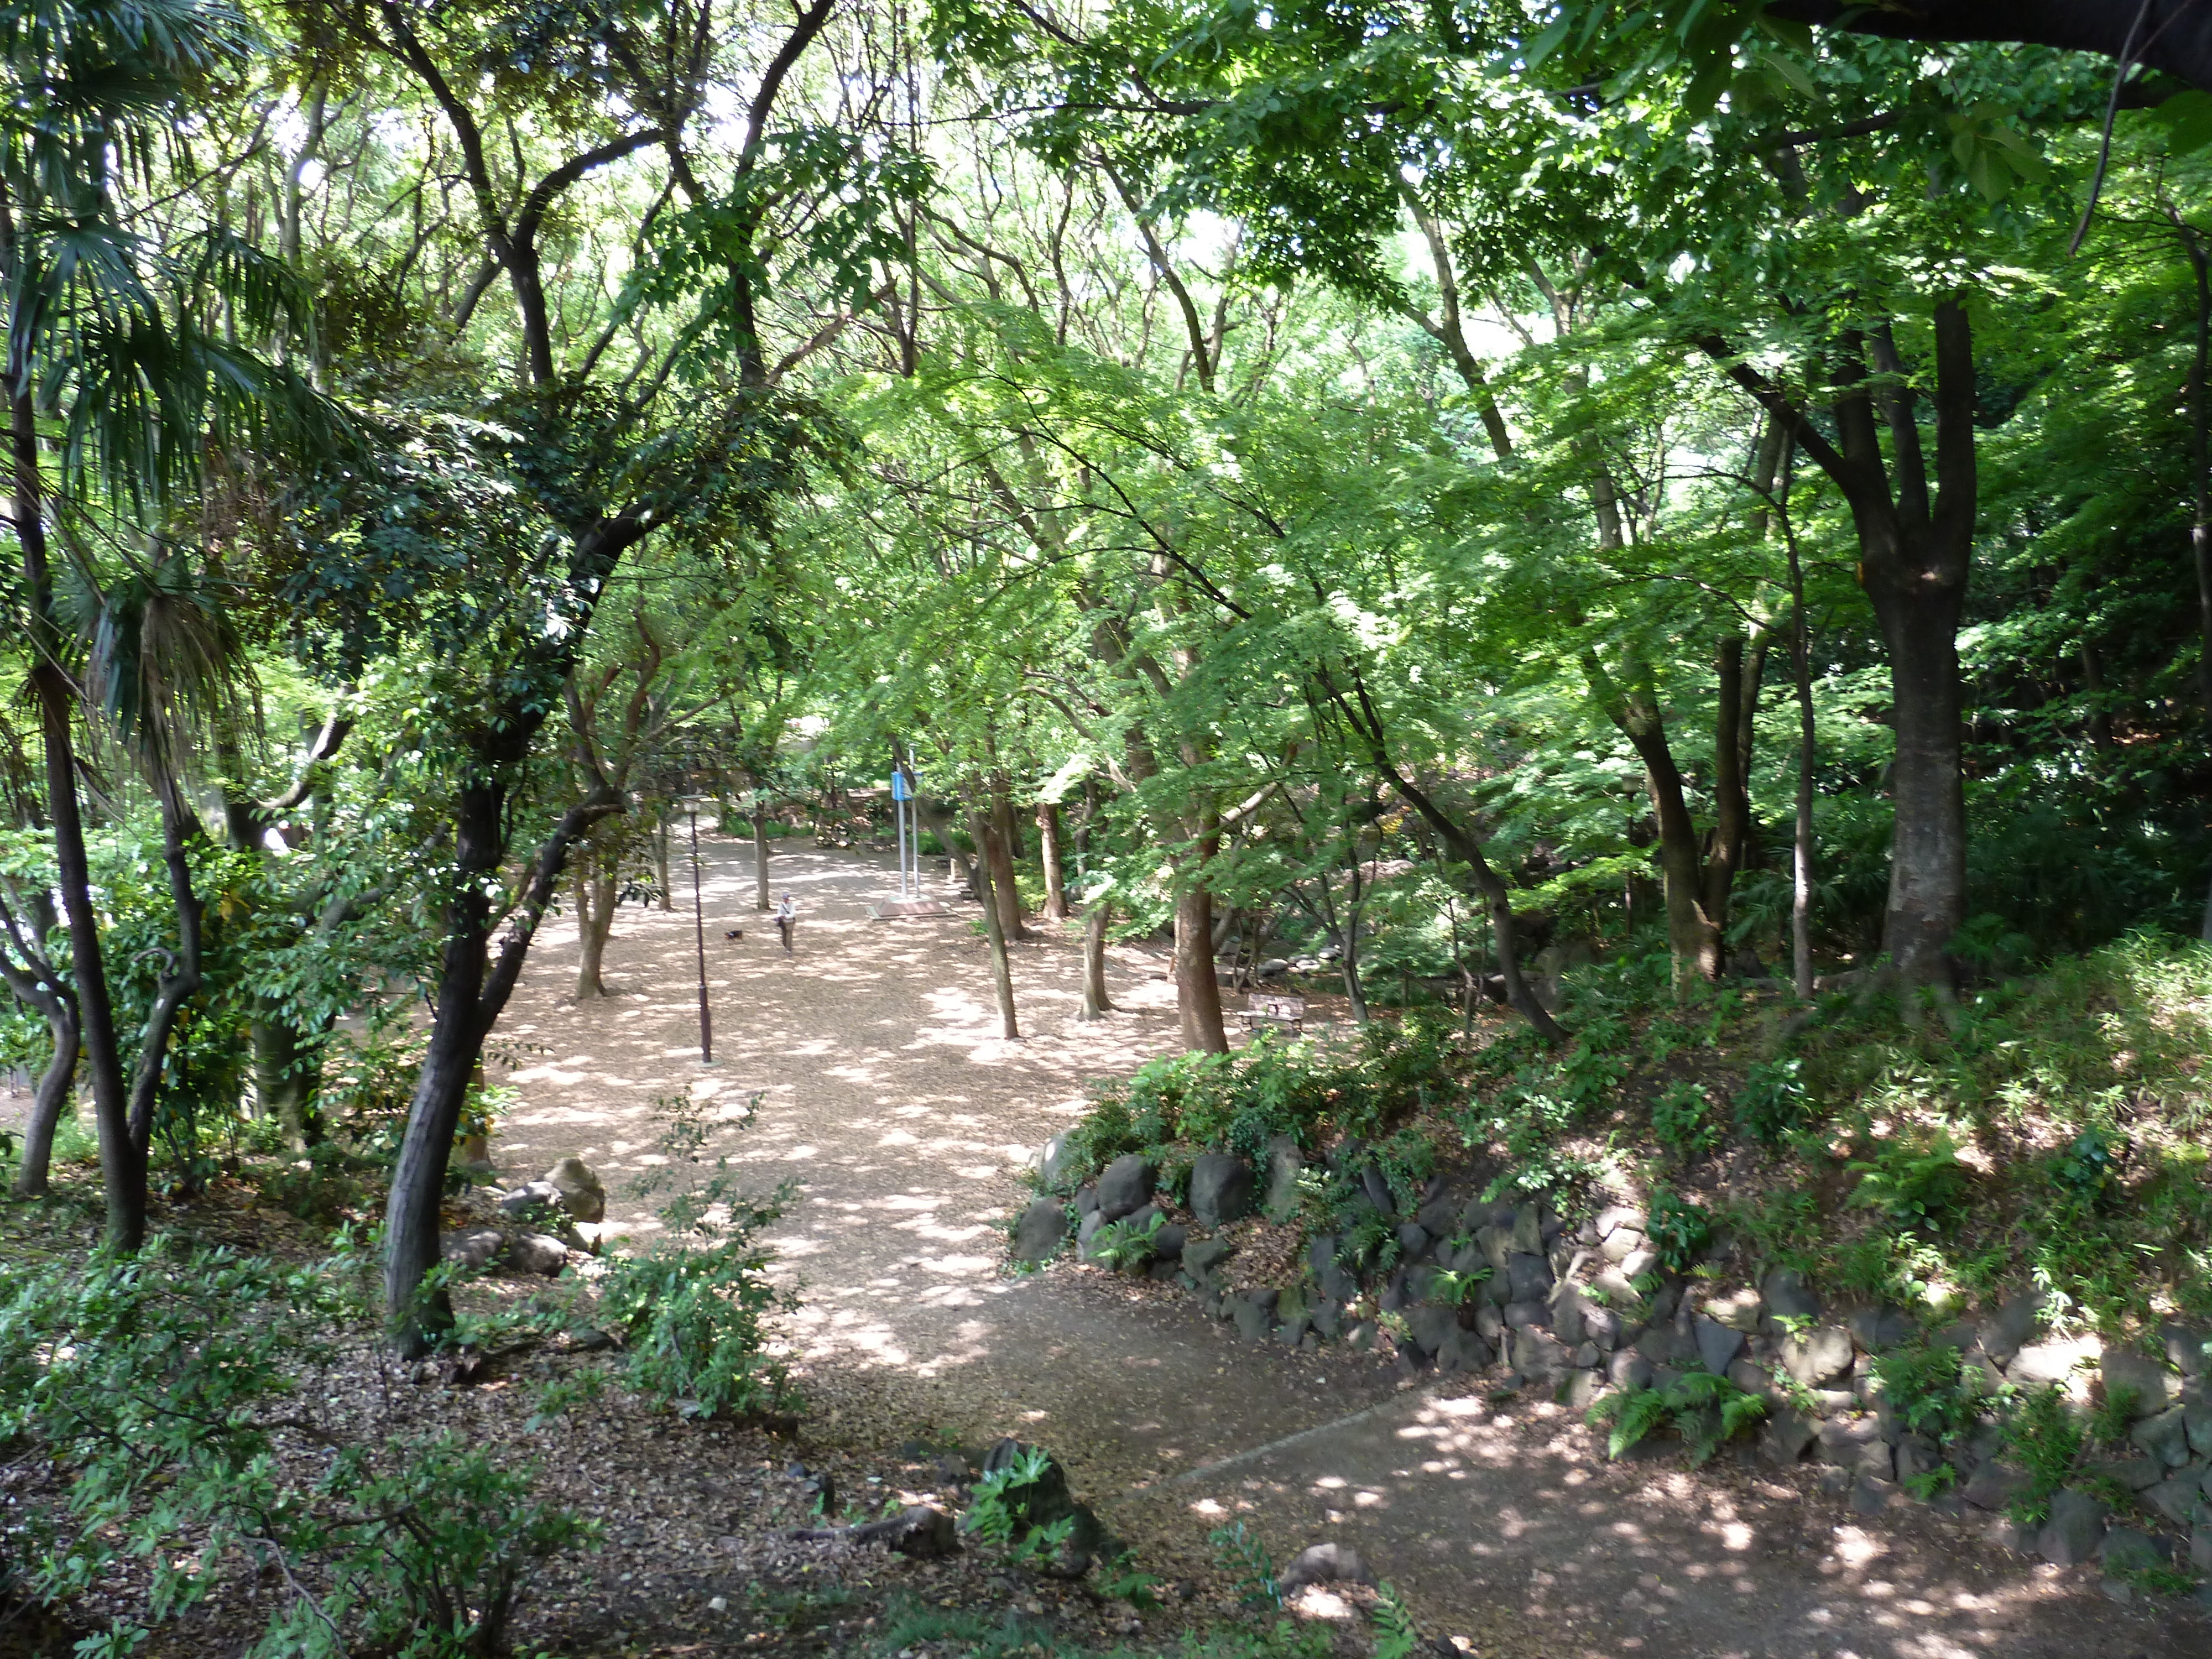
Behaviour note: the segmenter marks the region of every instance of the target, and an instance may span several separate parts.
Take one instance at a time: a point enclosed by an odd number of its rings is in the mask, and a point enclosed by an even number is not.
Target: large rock
[[[1254,1212],[1255,1183],[1253,1170],[1242,1159],[1228,1154],[1211,1152],[1199,1156],[1193,1166],[1189,1186],[1189,1208],[1200,1224],[1214,1229],[1242,1219]]]
[[[568,1248],[559,1239],[543,1233],[520,1231],[508,1239],[506,1252],[508,1263],[520,1271],[553,1277],[561,1273],[568,1264]]]
[[[1571,1367],[1570,1353],[1553,1336],[1532,1326],[1514,1333],[1510,1346],[1510,1358],[1513,1367],[1527,1377],[1554,1380]]]
[[[1233,1253],[1233,1247],[1225,1241],[1206,1240],[1185,1244],[1181,1258],[1183,1271],[1194,1279],[1202,1282],[1209,1279]]]
[[[499,1200],[499,1209],[510,1218],[520,1218],[535,1210],[549,1211],[562,1207],[561,1190],[548,1181],[539,1180],[525,1183],[502,1195]]]
[[[2137,1422],[2129,1434],[2131,1441],[2149,1456],[2171,1469],[2179,1469],[2190,1462],[2191,1453],[2187,1433],[2187,1413],[2178,1407]]]
[[[1787,1406],[1771,1408],[1759,1436],[1759,1454],[1765,1462],[1784,1468],[1796,1464],[1818,1437],[1818,1425]]]
[[[1792,1269],[1777,1269],[1766,1275],[1761,1290],[1768,1311],[1778,1318],[1820,1319],[1824,1310],[1820,1298],[1804,1285],[1802,1277]]]
[[[1541,1255],[1515,1252],[1506,1257],[1506,1273],[1510,1302],[1546,1301],[1556,1279],[1551,1266]]]
[[[1042,1197],[1027,1206],[1017,1224],[1012,1235],[1011,1252],[1016,1261],[1042,1264],[1055,1255],[1065,1241],[1067,1231],[1066,1206],[1054,1200]]]
[[[1063,1132],[1048,1139],[1041,1149],[1036,1160],[1036,1166],[1043,1187],[1048,1190],[1058,1189],[1073,1171],[1075,1151],[1069,1134]]]
[[[2016,1355],[2037,1331],[2045,1299],[2039,1291],[2025,1291],[2006,1299],[1993,1313],[1983,1320],[1978,1331],[1983,1352],[2000,1367],[2009,1366]]]
[[[1097,1183],[1098,1213],[1108,1222],[1116,1221],[1136,1212],[1149,1201],[1155,1189],[1156,1172],[1152,1164],[1139,1153],[1130,1153],[1115,1160],[1102,1172]]]
[[[1279,1223],[1296,1214],[1302,1199],[1299,1179],[1303,1168],[1303,1157],[1297,1141],[1288,1135],[1278,1135],[1269,1141],[1266,1154],[1266,1182],[1263,1206],[1267,1217]]]
[[[1741,1331],[1701,1315],[1693,1321],[1694,1337],[1698,1356],[1705,1369],[1716,1375],[1726,1376],[1729,1367],[1746,1346],[1746,1338]]]
[[[1455,1309],[1431,1305],[1414,1308],[1407,1316],[1407,1330],[1413,1340],[1424,1352],[1432,1356],[1439,1353],[1452,1334],[1458,1329],[1457,1314]]]
[[[540,1178],[557,1190],[560,1203],[574,1221],[596,1224],[605,1219],[606,1194],[595,1172],[577,1157],[562,1158]]]
[[[1439,1370],[1445,1372],[1475,1372],[1486,1369],[1493,1362],[1495,1356],[1491,1346],[1480,1334],[1459,1327],[1445,1334],[1443,1341],[1436,1352],[1435,1358]]]
[[[1376,1581],[1355,1548],[1331,1541],[1316,1544],[1305,1548],[1280,1571],[1276,1580],[1278,1589],[1287,1595],[1313,1585],[1332,1583],[1350,1583],[1370,1586]]]
[[[443,1259],[469,1270],[480,1270],[490,1265],[499,1255],[506,1242],[505,1235],[497,1230],[486,1228],[446,1234],[441,1237],[441,1255]]]
[[[1918,1333],[1918,1325],[1911,1316],[1899,1310],[1887,1305],[1859,1310],[1849,1315],[1848,1326],[1859,1345],[1872,1353],[1909,1344]]]
[[[2212,1333],[2203,1328],[2171,1322],[2160,1327],[2160,1343],[2168,1363],[2186,1376],[2196,1377],[2212,1367]]]
[[[1095,1209],[1083,1215],[1079,1225],[1076,1237],[1078,1258],[1082,1261],[1091,1262],[1097,1260],[1095,1248],[1097,1237],[1109,1224],[1102,1212]]]
[[[2037,1551],[2045,1560],[2060,1566],[2071,1566],[2091,1559],[2105,1535],[2106,1505],[2084,1493],[2069,1489],[2059,1492],[2053,1498],[2050,1515],[2037,1538]]]
[[[1979,1509],[1994,1511],[2003,1510],[2032,1484],[2027,1473],[1993,1458],[1977,1466],[1960,1493],[1966,1503]]]
[[[2155,1538],[2135,1528],[2123,1526],[2112,1528],[2104,1537],[2101,1560],[2106,1573],[2118,1576],[2167,1565],[2171,1559],[2171,1540]]]
[[[1820,1389],[1850,1370],[1854,1360],[1853,1346],[1849,1334],[1839,1327],[1826,1326],[1809,1330],[1801,1338],[1786,1338],[1780,1345],[1779,1359],[1794,1380],[1806,1388]]]
[[[2109,1402],[2124,1393],[2130,1399],[2130,1414],[2134,1419],[2151,1417],[2164,1412],[2179,1392],[2179,1380],[2155,1361],[2129,1349],[2108,1347],[2101,1354],[2101,1375],[2106,1399]]]

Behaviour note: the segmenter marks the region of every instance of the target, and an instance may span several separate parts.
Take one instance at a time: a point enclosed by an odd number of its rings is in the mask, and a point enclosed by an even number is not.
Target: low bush
[[[30,1516],[16,1532],[15,1574],[31,1597],[57,1602],[104,1581],[131,1558],[152,1558],[143,1608],[78,1650],[91,1659],[128,1653],[223,1581],[226,1560],[252,1572],[273,1570],[277,1589],[252,1659],[334,1659],[367,1649],[412,1659],[479,1659],[504,1651],[509,1618],[531,1572],[555,1555],[593,1541],[589,1523],[532,1495],[532,1474],[444,1436],[389,1433],[352,1439],[321,1410],[318,1375],[376,1333],[367,1281],[351,1258],[300,1269],[221,1251],[190,1251],[157,1237],[139,1256],[63,1262],[10,1275],[0,1292],[0,1439],[35,1445],[67,1482],[57,1508]]]

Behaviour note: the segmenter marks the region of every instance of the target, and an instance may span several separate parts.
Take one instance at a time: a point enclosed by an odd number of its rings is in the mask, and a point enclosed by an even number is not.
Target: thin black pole
[[[711,1015],[706,971],[699,853],[696,830],[696,800],[688,802],[695,906],[695,931],[696,948],[700,1043],[702,1064],[713,1064]]]

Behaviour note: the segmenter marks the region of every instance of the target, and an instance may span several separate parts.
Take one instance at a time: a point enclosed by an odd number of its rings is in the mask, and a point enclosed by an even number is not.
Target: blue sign
[[[890,780],[891,796],[894,800],[902,802],[912,799],[912,792],[907,775],[903,770],[894,774]]]

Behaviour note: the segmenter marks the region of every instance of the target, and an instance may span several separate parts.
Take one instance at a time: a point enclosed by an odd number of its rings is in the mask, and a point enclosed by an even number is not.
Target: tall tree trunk
[[[653,842],[659,910],[672,914],[674,908],[670,871],[671,828],[666,807],[663,806],[659,811]]]
[[[1810,675],[1809,623],[1806,610],[1802,568],[1795,529],[1787,514],[1788,469],[1785,457],[1783,492],[1785,503],[1783,518],[1792,609],[1791,649],[1793,678],[1800,722],[1793,838],[1791,929],[1794,988],[1801,998],[1810,1000],[1814,989],[1809,918],[1813,878],[1814,843],[1813,808],[1817,732]]]
[[[994,888],[998,878],[988,853],[978,860],[975,873],[980,886],[996,999],[1004,1040],[1013,1041],[1019,1038],[1007,938]],[[971,831],[980,846],[988,848],[996,836],[984,813],[970,812]]]
[[[1082,1002],[1079,1018],[1086,1021],[1099,1019],[1114,1008],[1108,992],[1105,972],[1105,949],[1112,908],[1110,889],[1105,889],[1091,902],[1085,914],[1082,981]]]
[[[1069,914],[1061,858],[1061,830],[1060,807],[1055,801],[1041,803],[1036,818],[1040,835],[1040,851],[1046,890],[1043,916],[1056,922],[1067,920]]]
[[[1708,913],[1699,838],[1686,805],[1682,776],[1674,758],[1656,696],[1648,683],[1633,678],[1625,688],[1613,680],[1591,650],[1584,652],[1583,667],[1595,695],[1642,759],[1657,831],[1674,981],[1679,989],[1698,978],[1716,979],[1722,968],[1720,929]],[[1733,717],[1726,708],[1718,718],[1723,725]],[[1729,686],[1731,700],[1738,688]]]
[[[1891,781],[1895,814],[1890,887],[1885,917],[1883,949],[1909,987],[1932,986],[1942,994],[1952,987],[1948,945],[1965,915],[1966,843],[1962,777],[1961,692],[1955,641],[1964,593],[1960,586],[1902,591],[1869,580],[1891,659],[1896,750]]]
[[[988,833],[981,844],[998,912],[1000,927],[1009,940],[1030,938],[1023,921],[1021,900],[1016,881],[1016,815],[1004,779],[994,780],[990,791],[988,817],[982,826]]]
[[[1212,908],[1211,893],[1185,872],[1174,913],[1175,935],[1173,964],[1182,1034],[1188,1049],[1207,1053],[1226,1053],[1228,1046],[1212,951]]]
[[[769,841],[767,832],[767,818],[765,813],[757,810],[751,816],[756,878],[756,909],[762,912],[768,912],[775,908],[771,892],[769,859]]]
[[[2092,748],[2102,762],[2109,759],[2116,745],[2111,708],[2105,696],[2106,689],[2100,657],[2094,641],[2085,638],[2079,653],[2088,705],[2087,732]]]
[[[575,1001],[607,997],[603,980],[604,954],[611,932],[618,890],[611,856],[604,848],[588,847],[577,856],[574,886],[580,931],[580,954]]]
[[[1749,833],[1750,815],[1746,761],[1745,728],[1747,725],[1744,683],[1742,636],[1731,633],[1723,637],[1717,648],[1715,744],[1715,826],[1702,874],[1702,921],[1711,931],[1716,957],[1715,971],[1723,964],[1733,880],[1742,862]]]
[[[2191,513],[2190,544],[2197,593],[2200,640],[2198,679],[2207,732],[2212,732],[2212,257],[2197,232],[2173,209],[2169,209],[2193,272],[2195,303],[2191,364],[2185,387],[2190,423]],[[2199,938],[2212,944],[2212,885],[2209,885]]]
[[[75,1011],[58,997],[45,1010],[54,1049],[40,1077],[26,1124],[19,1164],[12,1191],[19,1200],[44,1196],[48,1189],[52,1145],[63,1112],[69,1102],[78,1066],[80,1039]]]
[[[278,1125],[286,1148],[295,1153],[303,1153],[320,1139],[320,1123],[313,1104],[316,1089],[313,1041],[303,1041],[302,1034],[276,998],[256,997],[250,1031],[254,1091],[260,1112]]]
[[[147,1160],[133,1146],[129,1127],[128,1087],[122,1067],[98,917],[94,905],[77,784],[72,726],[75,697],[59,659],[61,633],[56,620],[46,536],[35,410],[27,390],[14,390],[10,398],[14,528],[22,555],[32,659],[27,680],[40,712],[46,775],[47,811],[52,822],[63,908],[68,927],[85,1063],[90,1074],[106,1206],[106,1240],[112,1248],[131,1253],[143,1242],[147,1205]]]

